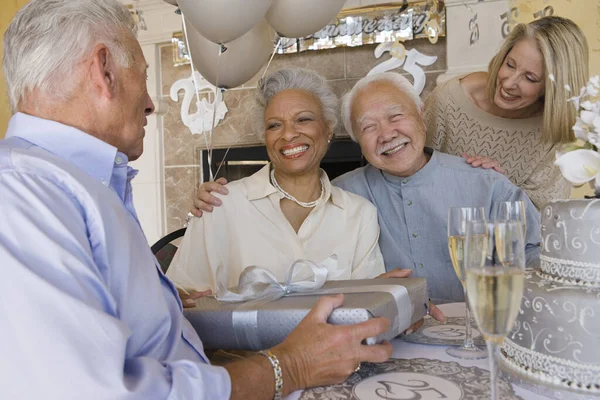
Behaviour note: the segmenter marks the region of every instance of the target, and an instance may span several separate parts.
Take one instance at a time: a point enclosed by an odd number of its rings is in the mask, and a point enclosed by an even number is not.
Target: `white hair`
[[[75,74],[76,67],[85,57],[90,55],[95,46],[100,43],[105,44],[118,64],[122,67],[129,68],[131,61],[130,52],[124,40],[129,32],[134,38],[136,31],[136,25],[129,11],[116,0],[32,0],[19,11],[10,24],[4,36],[4,50],[2,65],[7,85],[9,101],[14,112],[30,90],[38,89],[45,94],[61,100],[67,100],[71,97],[79,79]]]
[[[386,72],[364,77],[357,82],[351,90],[351,91],[343,96],[341,108],[341,115],[342,121],[347,132],[353,141],[357,141],[355,133],[353,132],[351,116],[351,111],[352,105],[358,93],[363,89],[373,83],[380,82],[389,82],[409,97],[413,101],[416,106],[418,111],[422,111],[424,106],[423,103],[411,82],[399,73],[393,72]]]
[[[317,99],[321,107],[321,112],[326,123],[331,132],[335,133],[338,122],[337,114],[339,109],[339,100],[323,77],[314,71],[300,68],[286,68],[274,72],[259,81],[257,88],[255,97],[257,106],[255,109],[257,123],[259,132],[264,132],[265,128],[264,123],[264,111],[273,97],[280,92],[286,90],[302,90],[311,94]]]

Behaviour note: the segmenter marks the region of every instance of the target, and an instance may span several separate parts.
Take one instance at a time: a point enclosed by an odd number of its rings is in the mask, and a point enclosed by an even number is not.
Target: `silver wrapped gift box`
[[[282,342],[307,314],[321,296],[327,294],[344,293],[344,305],[333,312],[328,321],[333,324],[355,324],[377,317],[387,317],[393,326],[386,332],[377,337],[368,339],[366,344],[373,344],[396,337],[411,325],[425,316],[428,310],[428,296],[426,280],[422,278],[388,278],[382,279],[328,281],[315,293],[293,293],[274,301],[248,307],[249,303],[223,303],[210,296],[197,300],[195,308],[184,309],[184,314],[193,326],[207,349],[260,350],[272,347]]]

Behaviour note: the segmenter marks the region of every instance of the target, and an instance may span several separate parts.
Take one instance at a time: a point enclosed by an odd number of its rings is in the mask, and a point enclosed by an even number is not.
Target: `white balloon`
[[[202,36],[215,43],[227,43],[240,37],[246,33],[264,17],[273,0],[178,0],[179,6],[185,17],[196,29]]]
[[[163,0],[167,3],[175,6],[178,6],[177,1],[178,0]]]
[[[280,36],[292,38],[297,38],[310,35],[322,29],[335,18],[337,14],[341,11],[346,0],[274,0],[273,4],[269,9],[266,15],[266,19]]]
[[[223,88],[230,88],[238,86],[248,81],[258,72],[271,55],[274,49],[274,38],[275,34],[266,21],[263,19],[247,33],[235,40],[225,44],[227,51],[219,55],[221,45],[212,42],[198,33],[190,23],[186,21],[186,27],[189,41],[188,46],[195,67],[205,79],[214,85]]]

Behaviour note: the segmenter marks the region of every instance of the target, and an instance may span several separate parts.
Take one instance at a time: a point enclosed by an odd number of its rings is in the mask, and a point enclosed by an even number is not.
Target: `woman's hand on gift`
[[[355,325],[332,325],[326,322],[334,309],[340,307],[343,303],[343,295],[322,297],[311,311],[280,345],[276,346],[272,351],[280,360],[284,373],[284,384],[289,385],[287,392],[317,386],[321,386],[340,383],[346,380],[348,376],[354,372],[361,362],[384,362],[392,356],[392,345],[388,342],[370,346],[362,344],[363,340],[376,336],[388,330],[391,322],[385,318],[375,318]]]
[[[178,293],[181,300],[184,308],[192,308],[196,306],[195,300],[212,294],[212,290],[198,291],[193,289],[189,289],[177,288]]]
[[[194,202],[190,212],[197,217],[201,217],[204,212],[212,212],[214,207],[218,207],[222,204],[219,199],[211,194],[211,192],[216,192],[224,195],[228,195],[228,190],[225,186],[228,181],[224,178],[220,178],[215,181],[205,182],[198,188]]]
[[[407,278],[411,275],[412,271],[411,269],[407,269],[397,268],[379,275],[374,279],[383,278]]]
[[[500,165],[498,161],[490,157],[479,155],[471,155],[463,152],[462,157],[473,167],[480,167],[486,169],[493,169],[498,172],[504,174],[504,170]]]
[[[430,309],[429,310],[429,315],[436,320],[444,324],[446,321],[445,315],[443,313],[440,308],[438,308],[435,304],[430,301],[429,304]],[[421,319],[409,327],[404,333],[406,335],[410,334],[420,329],[424,322],[424,319]]]

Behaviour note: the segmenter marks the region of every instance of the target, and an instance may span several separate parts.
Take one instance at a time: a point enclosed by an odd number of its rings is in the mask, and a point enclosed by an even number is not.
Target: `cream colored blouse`
[[[324,199],[310,213],[296,233],[280,209],[280,200],[284,197],[271,185],[269,177],[270,164],[253,175],[228,184],[229,195],[214,194],[224,203],[213,211],[191,221],[167,275],[178,287],[197,290],[216,289],[218,276],[228,288],[236,286],[243,269],[252,265],[269,269],[280,282],[284,281],[288,269],[297,259],[307,259],[319,263],[335,253],[338,259],[337,269],[330,269],[327,280],[374,278],[385,271],[383,260],[378,244],[379,228],[376,209],[368,200],[331,185],[325,172],[321,171],[325,189]]]

